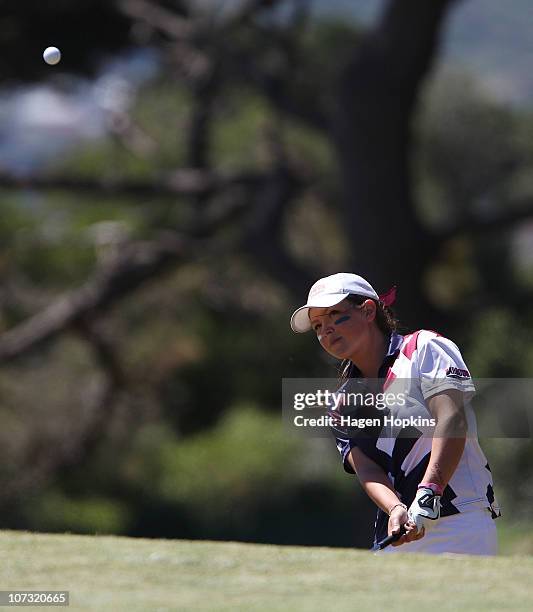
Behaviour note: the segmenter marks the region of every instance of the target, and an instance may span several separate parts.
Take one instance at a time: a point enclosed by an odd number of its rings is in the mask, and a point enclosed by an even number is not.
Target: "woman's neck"
[[[351,360],[359,370],[364,378],[378,378],[380,368],[387,352],[388,344],[388,337],[383,334],[377,327],[375,331],[372,330],[369,340],[369,348],[365,350],[362,354],[354,355]]]

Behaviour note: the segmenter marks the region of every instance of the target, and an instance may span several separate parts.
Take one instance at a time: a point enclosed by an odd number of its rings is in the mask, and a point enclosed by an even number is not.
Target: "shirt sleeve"
[[[423,333],[419,337],[418,356],[421,387],[424,400],[442,391],[449,389],[455,389],[461,391],[465,394],[465,402],[472,398],[475,392],[475,387],[472,381],[470,373],[456,344],[450,340],[441,336],[435,335],[428,337]]]
[[[379,438],[367,437],[361,437],[348,439],[335,437],[337,448],[340,454],[344,470],[350,474],[356,474],[348,459],[351,450],[356,447],[365,455],[383,469],[386,474],[390,471],[390,467],[389,463],[390,457],[385,453],[379,450],[377,446]]]
[[[350,474],[355,474],[355,473],[348,460],[348,456],[351,450],[355,444],[353,444],[353,440],[341,438],[335,438],[337,448],[341,456],[343,467],[346,472]]]

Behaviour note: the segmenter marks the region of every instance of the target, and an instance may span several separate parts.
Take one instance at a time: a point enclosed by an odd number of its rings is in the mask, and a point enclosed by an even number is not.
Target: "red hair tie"
[[[393,305],[396,299],[397,286],[393,286],[385,293],[379,296],[380,301],[386,306],[389,307]]]

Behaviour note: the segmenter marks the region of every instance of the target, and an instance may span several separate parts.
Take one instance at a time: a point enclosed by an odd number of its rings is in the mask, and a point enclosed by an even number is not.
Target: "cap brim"
[[[344,293],[342,294],[330,294],[317,296],[311,300],[311,302],[295,310],[291,317],[290,325],[293,331],[299,333],[304,333],[311,330],[311,324],[309,318],[309,308],[325,308],[333,306],[339,303],[349,296],[349,294]]]

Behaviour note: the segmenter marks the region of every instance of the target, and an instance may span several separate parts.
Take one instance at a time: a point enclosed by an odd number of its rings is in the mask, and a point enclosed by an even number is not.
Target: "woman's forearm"
[[[466,439],[466,420],[462,403],[462,397],[457,393],[447,392],[431,399],[429,403],[431,411],[437,418],[437,423],[432,442],[431,456],[422,481],[424,483],[434,483],[440,487],[445,488],[456,469],[464,450]]]
[[[349,462],[356,473],[364,491],[376,505],[389,514],[392,507],[401,502],[390,480],[381,467],[369,460],[361,461],[361,458],[354,460],[354,451],[349,457]]]
[[[393,507],[401,502],[390,483],[379,482],[374,480],[368,480],[364,482],[361,481],[362,486],[366,493],[375,504],[388,514],[390,514],[390,512]]]
[[[433,483],[444,489],[455,471],[458,465],[464,450],[466,438],[448,437],[443,435],[438,437],[433,437],[430,460],[424,475],[422,482],[427,483]]]

